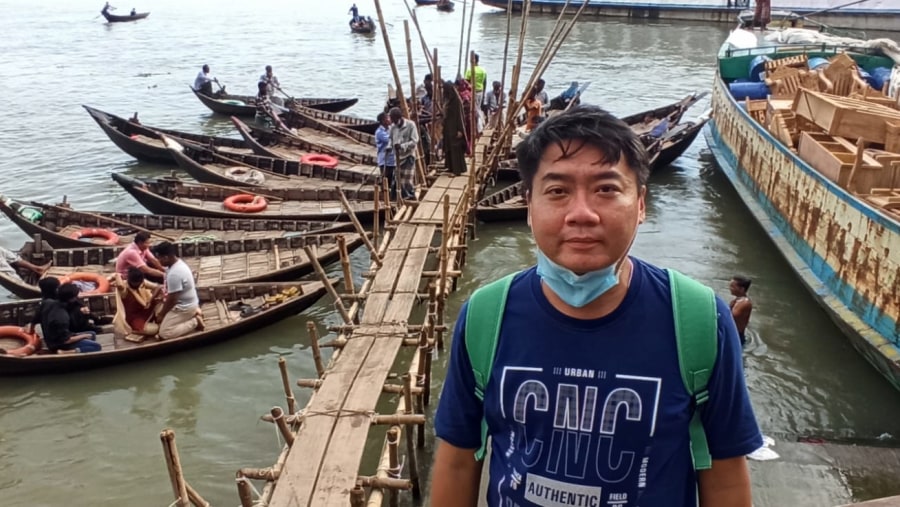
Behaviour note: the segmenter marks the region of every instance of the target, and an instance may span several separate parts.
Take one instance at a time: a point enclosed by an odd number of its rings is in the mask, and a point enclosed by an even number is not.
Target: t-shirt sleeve
[[[465,318],[468,302],[462,307],[454,329],[447,373],[440,397],[434,423],[436,435],[441,439],[456,447],[466,449],[478,449],[481,445],[481,423],[483,416],[483,404],[475,394],[475,378],[465,345]]]
[[[716,298],[718,318],[718,351],[717,360],[709,384],[709,401],[701,407],[701,416],[713,459],[726,459],[746,455],[762,446],[762,436],[755,418],[744,376],[742,361],[742,351],[736,327],[727,304],[721,298]]]

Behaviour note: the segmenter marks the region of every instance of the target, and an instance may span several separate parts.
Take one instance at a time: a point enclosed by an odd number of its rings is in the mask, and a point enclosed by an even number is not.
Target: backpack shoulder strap
[[[717,325],[717,311],[715,297],[712,289],[674,270],[668,270],[670,283],[680,371],[686,389],[693,398],[694,410],[689,426],[692,459],[696,470],[710,469],[712,461],[705,432],[700,418],[699,407],[708,400],[708,384],[716,360],[718,348]]]
[[[472,293],[468,301],[465,326],[465,346],[472,368],[476,384],[475,393],[479,400],[483,400],[485,391],[493,365],[509,288],[516,273],[512,273],[500,279],[481,287]],[[488,429],[486,420],[483,416],[481,428],[481,446],[475,454],[477,460],[482,460],[486,452]]]

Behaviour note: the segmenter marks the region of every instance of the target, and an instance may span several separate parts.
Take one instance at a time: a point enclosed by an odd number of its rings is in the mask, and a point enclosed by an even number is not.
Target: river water
[[[113,146],[79,105],[87,104],[124,116],[138,110],[144,124],[207,133],[230,134],[228,119],[213,116],[187,89],[202,64],[210,63],[214,75],[234,93],[252,94],[265,65],[272,64],[285,90],[297,96],[358,96],[361,101],[348,112],[372,118],[381,108],[391,76],[381,35],[363,36],[349,34],[345,2],[264,0],[237,2],[157,0],[150,5],[151,17],[138,23],[109,25],[96,17],[102,2],[34,0],[26,9],[14,0],[0,0],[0,29],[5,36],[0,59],[0,96],[5,97],[6,114],[0,116],[0,194],[56,202],[66,195],[76,208],[142,211],[109,177],[111,171],[143,176],[169,169],[136,162]],[[224,344],[157,360],[74,375],[2,379],[0,394],[0,496],[2,505],[168,505],[172,500],[158,436],[163,427],[175,430],[188,481],[215,505],[238,504],[233,478],[238,467],[269,467],[281,448],[272,426],[257,420],[274,405],[284,405],[277,366],[278,356],[285,356],[293,379],[315,375],[304,324],[311,319],[322,328],[337,321],[325,301],[304,314]],[[634,253],[659,264],[674,267],[707,282],[726,297],[729,277],[740,272],[753,278],[754,313],[745,367],[758,417],[765,432],[782,439],[810,434],[871,440],[886,434],[900,437],[900,409],[895,392],[857,354],[811,299],[713,164],[700,138],[674,166],[651,178],[648,217],[636,241]],[[714,74],[714,56],[728,26],[591,20],[577,25],[545,75],[551,94],[560,92],[572,80],[593,82],[583,99],[625,115],[671,102],[692,91],[709,88]],[[525,225],[480,226],[459,289],[450,304],[452,314],[473,287],[534,261],[529,232]],[[456,73],[462,9],[446,15],[431,8],[416,9],[430,47],[438,47],[445,77]],[[491,79],[499,78],[506,25],[506,14],[477,5],[471,41]],[[397,61],[406,62],[402,21],[408,17],[402,0],[382,1]],[[554,18],[535,17],[530,22],[523,66],[530,71],[553,28]],[[5,219],[0,222],[0,245],[17,249],[27,238]],[[421,48],[412,46],[417,76],[425,74]],[[364,252],[353,255],[357,274],[368,264]],[[435,362],[438,390],[446,354]],[[359,2],[364,15],[375,15],[371,2]],[[297,390],[303,403],[310,393]],[[119,4],[120,14],[133,5]]]

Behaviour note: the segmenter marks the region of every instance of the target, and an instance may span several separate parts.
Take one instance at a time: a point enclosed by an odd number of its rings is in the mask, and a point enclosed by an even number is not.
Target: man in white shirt
[[[274,75],[273,70],[271,65],[267,65],[265,68],[265,73],[259,77],[259,83],[266,83],[268,96],[272,102],[280,106],[283,106],[283,101],[281,97],[275,97],[275,90],[284,92],[280,89],[280,84],[278,78]]]
[[[173,339],[190,333],[196,330],[201,332],[204,328],[197,290],[196,290],[193,274],[187,264],[177,256],[177,249],[172,243],[163,241],[153,248],[157,260],[166,268],[165,289],[167,294],[157,319],[160,323],[159,334],[160,339]]]
[[[401,110],[395,107],[388,112],[391,120],[390,135],[391,147],[395,155],[397,184],[399,188],[402,200],[415,200],[415,173],[417,146],[419,142],[418,132],[415,123],[403,117]]]
[[[23,268],[33,272],[38,275],[41,275],[49,269],[50,264],[43,266],[38,266],[22,259],[17,253],[0,246],[0,273],[14,277],[19,279],[18,268]]]
[[[210,68],[208,64],[204,64],[201,70],[196,77],[194,83],[194,89],[208,96],[213,96],[212,82],[218,83],[218,80],[210,75]]]

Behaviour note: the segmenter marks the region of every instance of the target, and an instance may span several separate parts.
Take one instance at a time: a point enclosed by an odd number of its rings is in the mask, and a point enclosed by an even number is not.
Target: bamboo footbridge
[[[346,212],[370,251],[371,264],[358,291],[354,284],[346,247],[340,244],[344,284],[343,295],[326,282],[343,324],[329,328],[338,338],[320,345],[318,331],[314,323],[307,323],[318,378],[296,380],[296,385],[314,390],[306,407],[299,411],[284,358],[278,359],[287,410],[275,406],[263,419],[275,424],[285,443],[273,466],[265,468],[241,468],[235,475],[241,507],[381,506],[385,500],[396,507],[400,491],[411,491],[414,498],[421,498],[418,453],[426,445],[426,407],[430,405],[432,352],[443,347],[446,330],[445,302],[454,289],[466,259],[468,238],[475,236],[475,208],[486,183],[508,153],[522,106],[587,5],[588,0],[566,21],[568,0],[531,75],[518,96],[520,69],[531,2],[527,2],[522,16],[517,57],[512,67],[508,104],[500,103],[501,126],[495,130],[486,129],[476,141],[466,174],[455,177],[428,169],[417,156],[417,178],[423,190],[418,201],[400,201],[395,208],[385,187],[374,186],[376,217],[381,194],[385,221],[381,232],[376,218],[371,233],[364,230],[343,193],[337,188]],[[185,479],[172,430],[163,430],[161,438],[175,501],[172,506],[210,506]],[[406,118],[416,118],[416,97],[413,93],[411,107],[407,105],[379,0],[374,1],[401,108]],[[380,458],[373,470],[360,470],[371,428],[386,427]],[[437,84],[442,82],[437,50],[429,51],[412,8],[404,0],[421,42],[425,58]],[[461,75],[464,53],[473,69],[477,59],[463,39],[466,16],[462,18],[457,75]],[[400,377],[390,375],[403,347],[415,348],[410,365]],[[501,89],[505,90],[512,9],[508,9]],[[409,80],[415,88],[409,22],[404,20]],[[377,413],[383,393],[399,398],[393,413]],[[410,322],[418,303],[428,302],[420,323]],[[320,278],[328,278],[309,247],[306,252]],[[321,347],[332,347],[335,351],[326,367],[322,362]],[[476,105],[470,100],[470,132],[475,132]],[[434,86],[435,113],[441,106],[441,86]],[[468,28],[470,36],[475,2],[469,2]],[[431,122],[431,139],[439,139],[438,122]],[[263,482],[261,490],[253,484]]]

